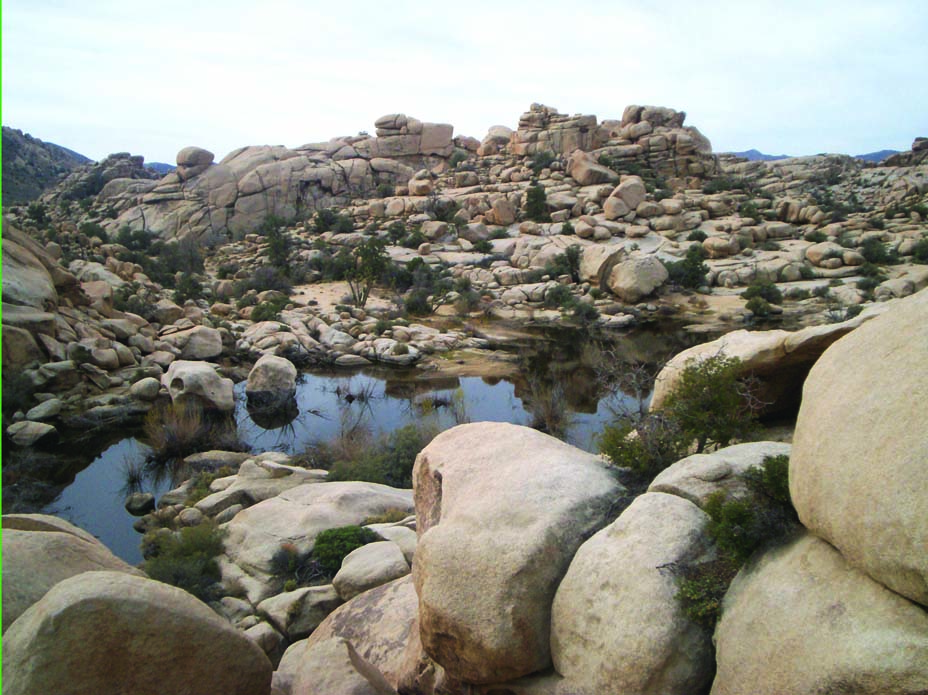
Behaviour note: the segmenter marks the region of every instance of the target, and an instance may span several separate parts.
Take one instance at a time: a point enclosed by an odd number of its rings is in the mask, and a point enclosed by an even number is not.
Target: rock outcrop
[[[550,663],[551,603],[558,585],[582,539],[605,523],[611,502],[621,488],[597,458],[533,430],[503,423],[481,423],[458,426],[439,435],[418,455],[413,475],[419,540],[414,570],[416,589],[419,596],[419,629],[423,650],[452,677],[469,683],[499,683],[546,668]]]
[[[85,572],[60,582],[9,627],[3,638],[4,694],[69,693],[76,695],[124,692],[153,695],[168,692],[224,693],[247,695],[269,694],[272,666],[260,648],[188,593],[162,583],[118,572]]]
[[[674,563],[697,563],[715,556],[706,529],[709,517],[692,503],[679,497],[660,493],[648,493],[637,498],[615,522],[598,532],[580,547],[555,595],[552,612],[551,647],[554,666],[572,692],[588,694],[623,692],[659,695],[699,692],[710,682],[713,671],[712,647],[707,633],[687,617],[675,598],[678,588],[672,573],[662,568]]]
[[[741,571],[728,590],[715,636],[718,670],[711,691],[713,695],[732,695],[739,693],[809,695],[833,692],[881,695],[888,693],[915,695],[928,690],[928,618],[923,608],[896,594],[847,564],[840,554],[824,541],[806,534],[785,547],[770,551]]]
[[[850,564],[903,596],[928,607],[928,465],[928,438],[925,433],[928,417],[921,404],[928,402],[928,290],[892,303],[890,310],[833,344],[818,360],[806,380],[790,464],[790,493],[803,525],[835,546]]]

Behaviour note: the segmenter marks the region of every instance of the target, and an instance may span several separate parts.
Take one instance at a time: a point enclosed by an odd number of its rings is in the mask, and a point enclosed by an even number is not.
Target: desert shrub
[[[928,264],[928,238],[923,238],[916,243],[913,253],[913,258],[916,263],[921,264]],[[928,219],[927,215],[925,219]]]
[[[232,278],[240,269],[238,262],[229,262],[218,265],[216,273],[218,279],[227,279]]]
[[[80,224],[78,230],[80,233],[85,235],[89,238],[96,237],[102,240],[103,244],[108,243],[109,238],[105,229],[99,223],[87,221]]]
[[[868,238],[860,245],[859,250],[867,262],[880,265],[883,264],[893,264],[898,262],[898,256],[895,250],[889,250],[882,242],[875,238]]]
[[[575,228],[569,220],[563,223],[561,227],[561,234],[563,235],[570,236],[575,234]]]
[[[368,517],[362,522],[366,525],[386,523],[394,523],[402,521],[411,515],[408,510],[400,508],[391,508],[382,513]]]
[[[460,164],[467,160],[468,156],[467,151],[459,148],[456,148],[449,157],[448,164],[451,169],[455,169]]]
[[[316,233],[320,234],[332,230],[338,221],[339,216],[335,211],[328,209],[323,209],[316,212],[313,223],[313,228]]]
[[[820,298],[826,298],[830,296],[830,288],[825,285],[821,285],[816,287],[812,289],[812,296]]]
[[[789,537],[799,527],[798,518],[790,500],[788,475],[789,457],[785,455],[766,456],[761,466],[751,467],[743,476],[753,494],[753,499],[728,499],[723,491],[716,492],[705,502],[704,511],[711,517],[707,531],[716,544],[720,555],[713,561],[697,564],[678,564],[671,567],[677,577],[678,589],[676,597],[684,611],[690,618],[711,632],[720,614],[722,601],[731,581],[744,563],[756,550]]]
[[[652,414],[639,419],[626,418],[615,424],[606,426],[599,438],[599,450],[615,466],[629,469],[643,479],[650,480],[661,471],[685,456],[687,448],[687,442],[681,429],[676,422],[659,414]]]
[[[291,294],[293,290],[291,281],[279,267],[261,266],[255,270],[250,277],[236,282],[234,289],[236,294],[243,295],[252,289],[256,292],[277,291],[287,295]]]
[[[704,185],[702,190],[704,194],[713,194],[736,190],[748,189],[751,187],[743,179],[739,179],[727,176],[723,176],[709,181]]]
[[[431,429],[411,424],[397,429],[388,435],[382,435],[374,445],[351,458],[335,461],[331,468],[328,480],[334,481],[347,480],[359,480],[384,484],[399,488],[410,488],[412,484],[412,471],[416,456],[428,444],[434,433]]]
[[[686,239],[688,241],[700,242],[704,241],[707,237],[706,232],[697,229],[690,232]]]
[[[686,288],[697,288],[703,286],[706,282],[706,276],[709,270],[704,261],[706,253],[702,246],[697,243],[688,247],[684,260],[665,263],[670,282]]]
[[[759,245],[758,248],[765,251],[777,251],[781,249],[780,243],[772,240],[766,240]]]
[[[754,282],[743,292],[742,297],[747,300],[754,298],[761,298],[767,302],[778,305],[782,304],[783,300],[782,293],[775,283],[768,281],[758,280]]]
[[[550,215],[547,209],[547,196],[544,187],[534,181],[526,191],[525,215],[528,219],[538,222],[550,222]]]
[[[689,441],[696,440],[698,453],[703,452],[707,446],[727,446],[734,438],[743,438],[751,434],[756,426],[756,417],[761,405],[753,395],[753,384],[741,376],[742,367],[739,359],[716,355],[700,361],[691,361],[686,364],[673,390],[665,401],[661,410],[664,416],[677,424]]]
[[[754,296],[746,302],[746,309],[752,313],[756,317],[762,318],[770,316],[772,312],[772,308],[770,303],[762,297],[758,296]]]
[[[804,238],[807,241],[815,243],[819,243],[827,241],[828,237],[825,233],[819,230],[815,230],[806,234]]]
[[[492,243],[488,240],[483,239],[473,243],[473,249],[478,252],[483,253],[492,253],[493,249]]]
[[[33,221],[37,227],[41,229],[48,225],[50,221],[48,215],[47,207],[42,203],[38,201],[34,201],[28,204],[26,212],[27,218]]]
[[[570,306],[575,300],[574,296],[569,287],[565,285],[559,284],[547,290],[544,297],[544,307],[551,309],[562,308]]]
[[[267,301],[256,304],[250,316],[252,322],[272,321],[279,320],[280,311],[287,305],[287,299],[277,299],[279,300]]]
[[[332,231],[337,234],[353,233],[354,229],[354,225],[351,219],[345,215],[339,214],[337,217],[335,224]]]
[[[313,559],[319,563],[320,569],[328,575],[333,576],[338,572],[345,557],[352,551],[369,543],[379,541],[380,537],[371,530],[358,526],[346,526],[323,531],[316,537],[312,555]]]
[[[586,326],[596,322],[599,318],[599,312],[596,307],[589,303],[577,300],[570,307],[570,317],[582,326]]]
[[[416,249],[423,243],[428,241],[427,237],[418,229],[413,229],[405,236],[400,241],[400,246],[411,249]]]
[[[856,288],[866,293],[871,293],[879,286],[881,282],[878,278],[872,277],[865,277],[856,282]]]
[[[579,273],[582,251],[580,245],[571,245],[565,249],[565,252],[556,256],[545,265],[544,273],[554,277],[562,275],[568,275],[573,283],[579,283],[580,279]]]
[[[433,306],[429,299],[429,292],[425,289],[420,288],[411,290],[404,299],[403,306],[406,313],[412,316],[425,316],[430,315],[433,311]]]
[[[738,209],[738,212],[741,217],[750,218],[756,220],[760,220],[760,212],[757,206],[753,202],[749,201],[741,204]]]
[[[175,303],[182,305],[189,299],[199,299],[203,297],[204,291],[202,285],[196,277],[190,273],[184,273],[176,284],[173,296]]]
[[[540,175],[543,169],[550,167],[557,158],[556,154],[551,151],[541,151],[534,154],[530,161],[530,167],[536,176]]]
[[[379,183],[376,188],[376,197],[381,198],[392,197],[395,192],[395,188],[392,184],[386,183]]]
[[[210,521],[196,526],[185,528],[176,534],[159,534],[150,539],[146,550],[147,558],[141,567],[151,578],[183,589],[205,602],[216,600],[219,596],[216,585],[220,578],[220,572],[216,559],[223,551],[223,532]]]

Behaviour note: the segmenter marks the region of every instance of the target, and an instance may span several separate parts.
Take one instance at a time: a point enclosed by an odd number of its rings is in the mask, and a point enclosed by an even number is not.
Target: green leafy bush
[[[141,567],[151,578],[183,589],[205,602],[216,600],[219,596],[216,585],[220,578],[220,572],[216,559],[223,551],[223,532],[209,521],[199,525],[182,529],[178,534],[159,534],[149,539],[146,550],[147,558]]]
[[[630,469],[641,478],[650,480],[660,472],[686,455],[687,447],[686,437],[677,423],[659,414],[651,414],[636,422],[627,419],[616,424],[605,427],[599,438],[599,450],[615,466]]]
[[[752,313],[755,317],[762,318],[769,317],[772,313],[772,308],[770,302],[759,296],[754,296],[746,302],[746,309]]]
[[[279,320],[280,311],[287,305],[287,299],[279,299],[277,300],[261,302],[255,306],[250,315],[250,319],[254,322],[271,321]]]
[[[706,284],[706,277],[709,270],[708,266],[703,262],[706,257],[706,253],[702,246],[697,243],[688,247],[684,260],[665,263],[670,282],[686,288],[699,288]]]
[[[540,175],[543,169],[550,167],[557,158],[556,154],[551,151],[542,151],[534,154],[531,159],[530,166],[536,176]]]
[[[807,241],[815,243],[819,243],[827,241],[828,237],[824,232],[817,230],[807,233],[804,238]]]
[[[875,264],[893,264],[898,263],[898,256],[895,250],[890,250],[878,239],[872,237],[867,239],[860,245],[859,250],[867,262]]]
[[[448,160],[448,164],[451,169],[455,169],[460,164],[467,160],[468,156],[468,152],[462,149],[456,148],[452,153]]]
[[[782,293],[775,283],[769,281],[757,280],[750,285],[741,296],[747,300],[754,298],[761,298],[767,302],[778,305],[782,304],[783,300]]]
[[[913,253],[914,261],[919,264],[928,264],[928,238],[923,238],[916,243]],[[927,215],[925,219],[928,219]]]
[[[550,215],[547,209],[547,196],[544,187],[534,181],[526,192],[525,214],[528,219],[538,222],[550,222]]]
[[[354,550],[372,542],[380,540],[379,536],[369,529],[358,526],[347,526],[325,530],[316,537],[312,556],[319,564],[323,572],[330,576],[334,576],[338,572],[345,557]]]
[[[482,239],[473,243],[473,249],[478,252],[483,253],[492,253],[493,249],[492,243],[488,240]]]
[[[756,417],[761,405],[753,395],[752,385],[741,377],[742,367],[739,359],[716,355],[700,361],[692,360],[686,364],[673,390],[664,402],[661,411],[664,416],[677,424],[688,440],[697,442],[697,452],[702,452],[709,446],[727,446],[733,439],[748,437],[756,427]]]
[[[704,241],[707,237],[706,232],[697,229],[690,232],[686,239],[688,241],[700,242]]]
[[[544,305],[546,308],[553,309],[571,306],[570,305],[576,300],[569,287],[565,285],[559,284],[547,290],[544,297]]]
[[[176,285],[173,295],[174,302],[182,306],[188,299],[199,299],[203,297],[203,289],[202,285],[194,275],[189,273],[184,273]]]
[[[359,480],[384,484],[394,487],[406,489],[412,487],[412,471],[416,456],[428,443],[434,434],[429,428],[421,427],[411,424],[397,429],[388,435],[382,437],[369,449],[351,459],[345,459],[334,462],[328,477],[329,481]]]

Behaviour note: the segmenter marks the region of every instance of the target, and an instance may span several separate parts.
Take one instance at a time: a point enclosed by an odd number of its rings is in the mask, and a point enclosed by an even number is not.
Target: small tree
[[[715,355],[701,361],[691,361],[686,364],[674,389],[661,408],[662,415],[677,423],[681,430],[689,439],[697,441],[697,452],[701,453],[710,445],[725,447],[734,439],[749,435],[756,425],[756,417],[761,404],[753,393],[752,384],[741,376],[741,360],[720,355]]]
[[[386,252],[386,245],[384,241],[376,237],[370,237],[355,249],[355,263],[345,271],[345,278],[348,283],[353,303],[360,308],[364,307],[376,282],[386,271],[389,261],[389,257]]]
[[[528,219],[538,222],[547,222],[551,220],[550,215],[547,209],[547,197],[544,187],[533,181],[532,185],[526,190],[526,199],[525,212]]]

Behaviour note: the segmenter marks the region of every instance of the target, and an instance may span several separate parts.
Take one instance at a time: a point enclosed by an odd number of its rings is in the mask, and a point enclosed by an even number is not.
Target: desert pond
[[[514,368],[505,376],[441,376],[413,369],[308,372],[300,375],[294,408],[285,413],[250,413],[244,394],[244,382],[237,383],[235,420],[238,438],[254,452],[275,451],[300,455],[311,443],[331,441],[352,428],[365,428],[373,434],[388,433],[410,423],[426,423],[437,432],[462,422],[499,421],[537,427],[593,452],[599,431],[623,409],[635,408],[650,395],[646,392],[637,394],[609,385],[604,374],[620,374],[632,363],[655,363],[686,347],[711,337],[663,331],[640,331],[604,343],[591,341],[576,331],[549,333],[508,341],[496,347],[506,352]],[[131,563],[140,562],[139,535],[131,526],[135,520],[123,507],[133,468],[137,471],[149,452],[140,429],[109,433],[108,439],[81,443],[84,463],[74,467],[73,479],[59,481],[53,499],[47,497],[29,511],[44,511],[67,519],[96,535],[119,556]],[[159,476],[146,467],[148,473],[135,480],[135,487],[158,496],[178,483],[167,473]]]

